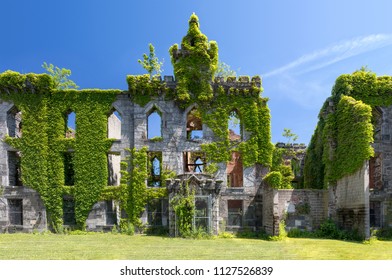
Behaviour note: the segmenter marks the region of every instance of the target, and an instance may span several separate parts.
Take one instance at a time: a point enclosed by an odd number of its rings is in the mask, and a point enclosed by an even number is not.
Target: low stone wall
[[[327,219],[327,191],[323,190],[296,189],[294,190],[278,190],[278,204],[279,208],[278,211],[280,219],[285,218],[286,228],[288,230],[295,228],[302,230],[313,231],[319,227],[323,220]]]
[[[291,190],[277,190],[267,187],[263,194],[263,225],[267,234],[274,235],[279,234],[279,224],[281,220],[285,220],[287,230],[295,228],[302,230],[312,231],[318,228],[323,220],[327,219],[328,199],[328,192],[324,190],[293,189]]]
[[[329,189],[330,198],[329,207],[329,216],[336,221],[341,229],[356,231],[361,235],[367,239],[370,235],[369,210],[369,166],[367,161],[362,168],[353,174],[338,180],[336,186],[331,186]]]

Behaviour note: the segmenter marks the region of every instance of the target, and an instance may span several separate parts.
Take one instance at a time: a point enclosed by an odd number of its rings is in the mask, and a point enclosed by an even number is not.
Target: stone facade
[[[211,232],[217,234],[219,230],[225,230],[238,231],[246,228],[252,230],[262,230],[263,226],[263,192],[261,187],[262,179],[268,172],[268,168],[257,164],[250,167],[243,168],[241,163],[218,163],[218,171],[214,177],[202,171],[185,169],[193,153],[201,153],[201,144],[210,143],[215,140],[213,132],[207,125],[203,124],[200,132],[202,136],[193,139],[189,137],[187,127],[187,118],[191,110],[197,108],[196,103],[182,110],[175,102],[166,100],[163,96],[153,99],[143,107],[131,102],[127,93],[119,95],[112,105],[114,113],[108,117],[108,138],[116,139],[108,154],[108,185],[119,185],[120,175],[120,161],[126,157],[126,148],[133,148],[140,149],[147,146],[148,151],[162,154],[161,168],[168,168],[176,173],[177,177],[167,182],[167,187],[170,194],[166,201],[170,199],[181,184],[189,184],[196,192],[197,206],[206,207],[206,215],[198,220],[207,219],[206,225]],[[21,186],[19,165],[19,153],[3,141],[0,150],[0,173],[2,184],[4,188],[0,207],[1,222],[0,226],[3,231],[11,228],[8,202],[16,204],[22,212],[23,218],[15,228],[26,231],[46,229],[46,216],[45,209],[37,193],[25,186]],[[117,203],[112,201],[101,201],[94,205],[86,222],[88,230],[99,230],[106,229],[118,221],[122,217]],[[11,130],[15,137],[24,137],[20,134],[15,133],[23,119],[12,104],[3,101],[0,105],[0,137],[4,138]],[[161,137],[160,141],[148,138],[149,116],[155,111],[159,112],[160,120],[158,127]],[[168,206],[167,213],[162,210],[161,226],[168,226],[174,236],[176,230],[174,213],[172,208]],[[219,80],[221,86],[232,87],[239,86],[243,88],[254,86],[254,81],[243,79],[239,81],[232,80],[226,84]],[[148,206],[140,218],[146,223],[151,223],[151,210]],[[165,77],[166,85],[175,87],[174,77]],[[235,186],[229,185],[230,175],[236,176]],[[65,197],[66,203],[72,208],[72,199]],[[65,215],[72,215],[72,210],[65,209]],[[249,133],[243,130],[244,141],[248,137]],[[15,111],[19,122],[15,125]],[[256,80],[256,86],[260,86],[260,80]],[[21,199],[22,205],[17,201],[11,199]],[[66,219],[67,223],[72,223],[72,219]],[[238,153],[233,159],[238,158]]]

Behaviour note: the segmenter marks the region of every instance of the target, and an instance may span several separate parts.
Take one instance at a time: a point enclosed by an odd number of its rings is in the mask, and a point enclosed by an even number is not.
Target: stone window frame
[[[75,111],[72,109],[70,108],[64,112],[64,126],[65,132],[64,134],[65,138],[75,138],[76,136],[77,127],[76,120],[77,115]],[[72,124],[76,127],[74,128],[70,127],[69,125],[70,119],[70,115],[71,115],[74,114],[74,121]]]
[[[148,151],[147,154],[148,162],[147,166],[148,170],[148,178],[147,183],[149,187],[162,187],[162,180],[163,160],[163,155],[162,151]],[[159,175],[153,174],[154,173],[153,168],[154,170],[153,162],[156,158],[159,162]]]
[[[242,199],[228,199],[227,202],[227,226],[232,227],[242,227],[243,223],[244,215],[244,200]],[[240,204],[240,207],[234,207],[231,205],[230,209],[230,204],[234,204]],[[236,223],[232,223],[232,222],[236,217]],[[231,209],[237,209],[239,210],[229,210]],[[234,206],[238,206],[239,205],[234,205]]]
[[[118,118],[120,125],[120,133],[119,138],[116,137],[113,139],[120,140],[122,139],[123,119],[123,114],[121,110],[119,110],[116,106],[112,105],[112,107],[107,116],[107,137],[109,138],[113,138],[114,137],[109,137],[111,129],[109,123],[109,119],[113,114]],[[117,112],[117,114],[114,113]]]
[[[107,185],[110,186],[119,186],[121,181],[121,153],[113,152],[109,152],[106,154],[107,162],[108,180]],[[115,171],[116,167],[115,169],[113,162],[113,158],[111,162],[110,157],[111,156],[118,157],[117,160],[119,159],[117,168],[118,172],[117,174]]]
[[[240,142],[245,141],[245,129],[243,124],[242,117],[240,112],[237,108],[233,108],[229,111],[228,116],[227,123],[227,127],[229,135],[229,140],[233,142]],[[240,135],[236,134],[233,130],[229,129],[229,123],[233,113],[235,113],[235,117],[239,120],[239,125]],[[237,137],[235,136],[240,136],[239,139],[234,139]],[[230,131],[233,131],[233,134],[230,133]]]
[[[206,163],[206,157],[204,152],[198,151],[185,151],[184,150],[183,155],[184,165],[183,163],[185,173],[196,173],[203,174],[205,169]],[[200,164],[195,162],[200,159],[203,162]],[[196,170],[199,169],[199,171]]]
[[[17,106],[13,105],[7,112],[7,132],[10,137],[17,138],[21,138],[22,136],[22,114],[21,110],[18,109]]]
[[[200,129],[192,129],[189,118],[190,113],[194,110],[197,110],[199,113],[200,115],[200,111],[199,108],[197,104],[193,104],[187,108],[184,113],[185,119],[184,124],[185,122],[185,134],[186,132],[185,138],[188,140],[196,141],[204,138],[204,125],[202,119],[202,117],[199,118],[200,124],[197,124],[196,122],[196,127]],[[197,137],[193,138],[192,135],[192,131],[198,131],[202,133],[201,137]]]
[[[110,226],[114,225],[118,225],[117,212],[116,206],[114,200],[105,200],[105,215],[106,225]]]
[[[8,212],[9,224],[12,226],[23,226],[23,199],[19,198],[8,198],[7,200],[8,208]]]
[[[168,225],[169,210],[169,202],[168,198],[155,198],[157,199],[152,199],[147,205],[146,209],[147,211],[147,222],[149,226],[166,226]],[[164,223],[164,219],[166,219],[166,225]],[[156,205],[151,205],[154,203]],[[156,222],[159,221],[160,223]]]
[[[232,151],[231,154],[231,159],[226,165],[227,185],[227,187],[232,188],[243,188],[244,186],[244,167],[242,162],[241,153],[238,151]],[[233,169],[232,172],[228,173],[228,166],[232,161],[233,163],[233,155],[234,153],[238,154],[240,159],[238,162],[240,162],[240,170],[236,170],[241,174],[234,174]],[[236,175],[236,177],[240,177],[240,179],[234,180],[232,177]],[[242,184],[236,185],[233,183],[240,181],[241,183]],[[235,166],[238,164],[234,164]]]
[[[21,165],[21,153],[18,151],[7,151],[7,155],[8,173],[8,185],[13,186],[23,186],[22,178]],[[11,162],[12,157],[14,160],[14,162]]]
[[[146,106],[144,112],[146,116],[146,138],[147,140],[151,140],[155,138],[155,137],[159,137],[163,138],[164,122],[164,111],[155,103],[149,104],[151,105]],[[159,125],[160,132],[158,136],[150,137],[148,131],[149,133],[149,119],[150,115],[154,113],[156,111],[160,118],[160,127]]]

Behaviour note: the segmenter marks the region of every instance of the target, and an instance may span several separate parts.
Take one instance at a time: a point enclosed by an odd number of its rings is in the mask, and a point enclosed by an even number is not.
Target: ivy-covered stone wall
[[[366,160],[373,156],[374,152],[372,147],[374,131],[374,118],[372,114],[373,109],[377,106],[390,106],[392,103],[392,77],[388,76],[378,77],[373,73],[363,69],[352,74],[342,75],[337,79],[333,88],[331,97],[327,99],[322,108],[319,115],[319,121],[316,128],[308,148],[305,162],[304,177],[304,182],[305,188],[326,188],[329,183],[334,183],[345,176],[352,174],[361,168]]]

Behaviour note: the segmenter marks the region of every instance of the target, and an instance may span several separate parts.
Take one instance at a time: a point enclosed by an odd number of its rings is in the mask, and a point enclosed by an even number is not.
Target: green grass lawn
[[[135,260],[146,259],[155,260],[162,259],[166,260],[179,259],[187,260],[192,259],[206,260],[211,259],[217,260],[226,259],[258,260],[262,259],[273,260],[303,260],[307,259],[318,260],[330,260],[353,259],[359,260],[372,259],[392,259],[392,241],[375,241],[368,244],[363,243],[321,239],[311,239],[289,238],[283,241],[268,241],[256,239],[224,239],[220,238],[200,240],[137,235],[133,236],[106,233],[98,234],[80,235],[0,234],[0,259],[7,259],[30,260],[34,259],[43,260],[53,260],[57,259],[68,260],[95,260],[102,259],[107,260],[124,259]]]

